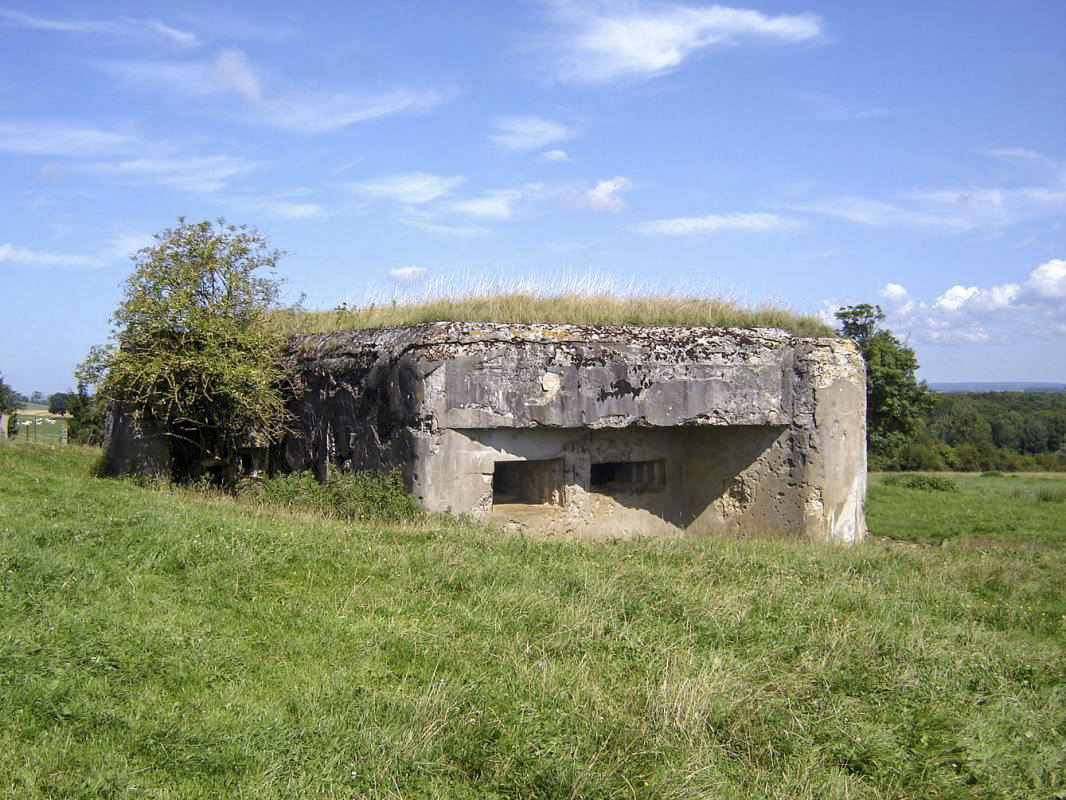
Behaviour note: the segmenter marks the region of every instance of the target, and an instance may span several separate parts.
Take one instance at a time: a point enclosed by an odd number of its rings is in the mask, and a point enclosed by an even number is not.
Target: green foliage
[[[958,492],[958,487],[951,479],[941,476],[922,474],[916,474],[905,477],[901,476],[893,476],[884,480],[884,485],[899,486],[908,489],[933,492]]]
[[[1052,798],[1066,791],[1066,715],[1062,625],[1066,617],[1066,517],[1058,504],[1033,502],[1032,488],[1053,480],[958,478],[960,493],[935,494],[873,484],[868,505],[874,533],[930,542],[949,537],[948,547],[918,547],[883,538],[857,547],[706,538],[595,543],[541,541],[439,520],[396,527],[300,516],[173,487],[151,490],[85,476],[94,450],[0,447],[0,795],[15,798],[401,798],[941,798]]]
[[[867,439],[871,463],[875,464],[894,450],[906,444],[921,428],[923,416],[933,403],[929,388],[915,377],[918,363],[913,349],[905,345],[889,331],[877,329],[885,316],[880,306],[862,304],[839,309],[835,314],[841,325],[840,334],[857,342],[866,363],[867,401]]]
[[[0,373],[0,413],[12,413],[16,412],[20,404],[17,394],[4,382],[2,373]]]
[[[1058,503],[1062,503],[1066,502],[1066,489],[1059,488],[1057,489],[1043,489],[1037,493],[1037,500],[1041,502]]]
[[[0,414],[8,414],[8,436],[16,436],[18,432],[17,423],[17,411],[21,404],[20,396],[10,387],[4,382],[2,373],[0,373]]]
[[[281,338],[263,322],[267,311],[277,304],[278,284],[273,271],[281,254],[252,228],[209,222],[187,223],[179,217],[179,225],[156,236],[156,244],[137,253],[134,271],[126,282],[124,298],[114,316],[114,347],[94,349],[78,377],[88,383],[98,382],[103,402],[122,404],[163,430],[171,439],[178,479],[186,465],[205,462],[233,466],[240,446],[277,437],[284,429],[286,414],[282,395]]]
[[[68,434],[69,441],[87,445],[102,445],[104,441],[105,431],[106,408],[99,395],[89,395],[84,383],[79,383],[77,392],[72,394],[69,411],[71,416],[69,421]]]
[[[353,473],[334,473],[324,482],[319,482],[311,472],[298,472],[281,475],[264,480],[250,481],[240,487],[240,496],[261,504],[315,513],[334,518],[352,521],[375,519],[389,521],[397,521],[417,518],[422,513],[415,498],[406,491],[402,475],[397,469],[387,473],[367,470]]]
[[[69,412],[74,393],[66,392],[60,392],[52,394],[48,398],[48,409],[49,413],[62,415]]]

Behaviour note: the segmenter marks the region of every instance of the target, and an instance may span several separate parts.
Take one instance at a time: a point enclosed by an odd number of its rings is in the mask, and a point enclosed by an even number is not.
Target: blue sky
[[[90,345],[105,340],[133,252],[180,215],[252,224],[290,254],[281,262],[288,300],[304,294],[311,309],[485,283],[610,284],[619,289],[727,294],[746,304],[771,302],[823,315],[846,303],[881,303],[893,330],[915,347],[927,380],[1066,380],[1066,2],[765,2],[740,6],[663,2],[425,2],[281,4],[15,3],[0,2],[0,372],[21,392],[63,390]]]

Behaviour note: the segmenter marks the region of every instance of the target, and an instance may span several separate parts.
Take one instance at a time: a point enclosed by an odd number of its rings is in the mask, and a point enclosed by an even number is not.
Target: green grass
[[[1066,475],[1061,474],[943,473],[937,475],[916,473],[879,473],[871,476],[867,507],[868,528],[873,533],[915,543],[938,544],[948,540],[976,542],[982,541],[1007,546],[1032,545],[1059,549],[1066,543],[1066,511],[1062,504],[1066,494]],[[950,497],[941,491],[925,491],[906,487],[912,481],[928,483],[949,482],[957,489]]]
[[[35,444],[55,445],[59,443],[60,429],[69,427],[71,417],[49,414],[27,414],[23,412],[18,414],[18,434],[10,440],[21,445],[26,443]],[[46,419],[52,419],[52,423],[45,422]],[[28,421],[31,425],[23,425]]]
[[[662,326],[774,327],[804,336],[835,336],[833,330],[815,317],[796,314],[786,309],[772,307],[744,308],[730,301],[715,298],[660,295],[615,295],[611,291],[562,291],[542,293],[527,291],[475,291],[454,296],[433,296],[411,303],[370,305],[358,308],[328,311],[278,311],[273,314],[274,323],[286,333],[318,333],[342,330],[390,327],[440,321],[519,323],[581,324],[587,325],[628,324]]]
[[[1046,527],[1006,527],[987,533],[1015,546],[972,547],[956,532],[949,547],[926,547],[878,539],[854,549],[776,541],[565,543],[514,537],[448,521],[389,527],[349,524],[193,494],[86,477],[96,450],[4,446],[0,453],[0,797],[477,798],[1052,798],[1066,793],[1066,563],[1061,504],[1034,500],[1038,479],[973,478],[1010,520],[1039,505]],[[958,493],[874,487],[870,496],[871,526],[887,534],[885,505],[933,500],[914,539],[932,540],[938,515],[952,519],[986,496],[960,477]]]

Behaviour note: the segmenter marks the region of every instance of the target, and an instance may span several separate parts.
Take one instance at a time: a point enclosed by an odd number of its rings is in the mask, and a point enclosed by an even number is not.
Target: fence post
[[[0,439],[8,439],[8,414],[0,414]]]
[[[62,446],[67,444],[67,425],[61,425],[59,429],[59,444]]]

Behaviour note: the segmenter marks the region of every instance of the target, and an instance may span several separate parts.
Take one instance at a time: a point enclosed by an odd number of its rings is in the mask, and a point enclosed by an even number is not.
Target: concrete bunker
[[[863,361],[855,345],[846,339],[792,336],[782,330],[526,324],[431,323],[406,327],[309,335],[294,339],[288,362],[297,390],[290,407],[295,417],[292,433],[249,460],[253,468],[273,471],[312,470],[321,478],[333,470],[398,468],[426,510],[449,510],[540,533],[581,537],[704,534],[803,536],[821,540],[856,541],[865,535],[865,381]],[[124,460],[140,469],[157,455],[129,425],[112,429],[111,469],[121,470]]]

